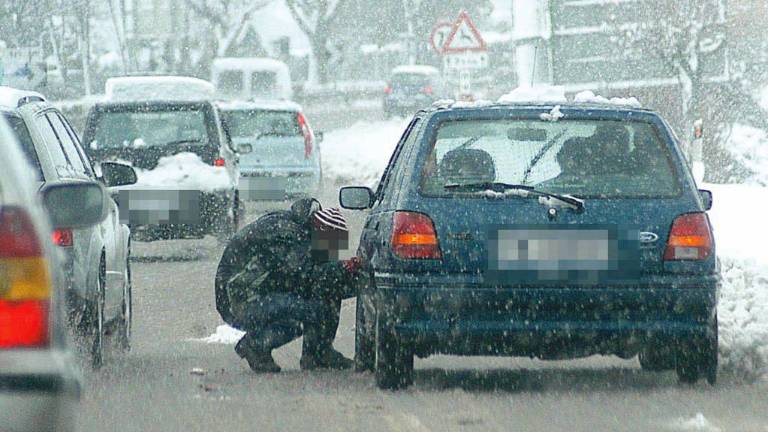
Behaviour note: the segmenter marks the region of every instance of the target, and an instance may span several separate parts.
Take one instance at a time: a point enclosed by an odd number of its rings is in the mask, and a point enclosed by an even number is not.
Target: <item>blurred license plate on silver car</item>
[[[245,176],[240,179],[239,189],[241,198],[248,200],[285,200],[288,183],[288,178],[278,176],[272,177],[262,176],[264,177],[249,176]]]

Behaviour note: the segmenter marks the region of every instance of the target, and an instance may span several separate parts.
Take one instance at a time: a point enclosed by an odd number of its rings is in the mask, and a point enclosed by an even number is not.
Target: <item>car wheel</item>
[[[124,286],[122,310],[118,330],[118,340],[119,348],[124,352],[130,351],[131,345],[132,323],[133,310],[132,307],[132,283],[130,265],[130,261],[129,258],[126,262],[126,272]]]
[[[376,384],[380,389],[393,390],[404,389],[413,383],[413,353],[400,342],[395,332],[387,325],[381,322],[377,313],[376,324],[375,351],[375,372]]]
[[[357,296],[356,305],[355,345],[355,354],[354,359],[356,372],[374,371],[375,359],[374,342],[370,336],[368,330],[365,320],[364,309],[362,294]]]
[[[716,316],[707,336],[699,338],[695,338],[689,342],[682,344],[676,357],[676,371],[680,382],[686,384],[692,384],[696,382],[701,378],[706,378],[710,385],[715,385],[717,380],[718,356],[718,341],[717,318]]]
[[[105,272],[105,266],[102,260],[96,287],[96,297],[90,307],[91,328],[90,355],[91,364],[94,369],[98,369],[103,365],[105,330],[104,306],[105,304],[104,292]]]

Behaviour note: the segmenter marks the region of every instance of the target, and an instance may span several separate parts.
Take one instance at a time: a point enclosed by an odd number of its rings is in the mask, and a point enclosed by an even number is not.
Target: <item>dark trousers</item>
[[[291,293],[276,293],[262,296],[249,303],[246,315],[239,320],[238,327],[246,333],[237,346],[243,345],[253,351],[267,353],[274,349],[286,344],[303,335],[302,355],[318,354],[331,347],[338,327],[341,304],[341,295],[330,298],[307,298]]]

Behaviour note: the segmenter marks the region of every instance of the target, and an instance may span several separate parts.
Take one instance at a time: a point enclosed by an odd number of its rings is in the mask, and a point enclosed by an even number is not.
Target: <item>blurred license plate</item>
[[[609,264],[615,253],[610,250],[616,246],[611,242],[608,230],[532,230],[499,230],[496,242],[496,257],[499,270],[609,270]]]
[[[564,280],[572,282],[584,282],[593,283],[608,279],[631,279],[639,276],[640,261],[638,235],[638,229],[624,229],[608,225],[589,225],[553,226],[525,225],[499,228],[490,231],[487,247],[488,253],[488,269],[485,275],[487,280],[498,282]]]
[[[241,197],[246,200],[280,200],[285,199],[288,182],[288,177],[241,177],[239,189]]]
[[[185,224],[196,225],[200,223],[200,191],[194,190],[120,190],[118,198],[119,211],[121,223],[125,223],[133,225],[156,225]]]

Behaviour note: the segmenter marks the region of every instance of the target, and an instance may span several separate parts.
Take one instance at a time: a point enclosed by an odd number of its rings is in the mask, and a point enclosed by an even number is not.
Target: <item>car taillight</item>
[[[305,154],[304,152],[305,159],[309,159],[312,155],[314,138],[310,127],[303,114],[300,111],[297,115],[297,121],[300,129],[304,138],[305,148]]]
[[[422,93],[429,95],[433,94],[433,88],[431,85],[427,85],[422,88]]]
[[[61,228],[59,229],[55,229],[52,234],[53,243],[57,246],[62,247],[69,247],[73,246],[73,231],[70,229],[65,229]]]
[[[0,211],[0,349],[48,346],[49,341],[48,314],[51,286],[51,280],[46,261],[42,255],[41,245],[30,217],[25,210],[17,207],[2,207]]]
[[[664,256],[664,260],[701,260],[710,256],[713,244],[709,222],[705,213],[691,213],[678,216],[674,221],[671,228]]]
[[[407,259],[440,259],[442,255],[439,247],[439,243],[434,225],[431,219],[426,215],[420,213],[400,211],[395,213],[393,218],[392,239],[392,250],[396,257]]]
[[[393,90],[391,86],[386,86],[384,89],[384,93],[387,94],[391,94]]]
[[[224,158],[215,158],[213,162],[213,166],[218,167],[224,167],[226,163]]]

